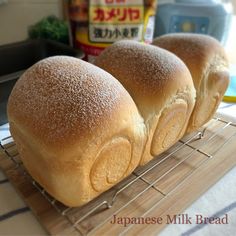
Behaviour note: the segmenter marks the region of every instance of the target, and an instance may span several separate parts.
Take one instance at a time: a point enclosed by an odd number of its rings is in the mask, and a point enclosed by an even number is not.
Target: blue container
[[[177,0],[172,3],[159,4],[155,21],[155,30],[154,37],[169,33],[186,32],[206,34],[210,35],[214,37],[224,44],[227,38],[229,30],[230,23],[232,19],[233,8],[231,3],[222,3],[221,1],[213,0]]]

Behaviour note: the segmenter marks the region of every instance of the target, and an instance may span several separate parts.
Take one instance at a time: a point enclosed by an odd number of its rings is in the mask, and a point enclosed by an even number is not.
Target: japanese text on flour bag
[[[123,39],[131,39],[146,43],[151,43],[153,38],[155,15],[157,0],[70,0],[67,5],[72,37],[74,46],[81,48],[85,53],[88,60],[92,62],[97,55],[106,47],[116,41]]]

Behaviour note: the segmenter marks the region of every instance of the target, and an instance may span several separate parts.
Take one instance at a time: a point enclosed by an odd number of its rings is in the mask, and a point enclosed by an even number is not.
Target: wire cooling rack
[[[155,208],[178,188],[193,175],[193,173],[210,161],[220,150],[236,136],[236,124],[218,118],[214,118],[200,131],[192,134],[185,137],[164,153],[150,162],[146,166],[137,168],[129,177],[100,196],[84,206],[79,208],[70,208],[63,205],[47,193],[28,173],[24,167],[15,146],[14,140],[10,136],[0,141],[0,145],[7,157],[13,162],[15,166],[42,195],[51,205],[71,226],[80,235],[85,235],[92,234],[108,221],[110,221],[112,216],[127,213],[126,210],[130,206],[134,211],[137,217],[145,217]],[[135,225],[128,225],[127,227],[123,227],[120,233],[123,234]],[[142,207],[136,202],[146,204],[146,207]],[[148,200],[150,197],[151,201]]]

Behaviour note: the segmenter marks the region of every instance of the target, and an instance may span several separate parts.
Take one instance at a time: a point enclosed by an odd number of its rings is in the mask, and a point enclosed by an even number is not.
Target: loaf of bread
[[[140,113],[144,120],[147,132],[147,140],[140,165],[145,164],[159,154],[166,150],[181,138],[185,132],[192,111],[195,103],[195,91],[190,72],[182,61],[173,54],[165,50],[149,45],[127,40],[123,40],[115,43],[103,51],[96,59],[95,64],[108,72],[121,82],[130,94],[137,106]]]
[[[10,96],[8,106],[8,115],[11,133],[15,141],[24,165],[32,177],[53,196],[67,206],[78,206],[83,205],[114,185],[132,172],[139,165],[145,141],[145,127],[144,122],[137,109],[135,104],[129,94],[118,81],[105,71],[91,64],[75,58],[62,56],[57,56],[40,61],[25,72],[17,82]]]
[[[191,73],[196,91],[196,103],[188,125],[187,132],[191,132],[196,130],[212,118],[221,101],[229,83],[228,63],[226,55],[222,46],[217,40],[209,36],[197,34],[180,33],[176,34],[168,34],[155,39],[152,45],[155,45],[165,49],[177,55],[188,67]]]

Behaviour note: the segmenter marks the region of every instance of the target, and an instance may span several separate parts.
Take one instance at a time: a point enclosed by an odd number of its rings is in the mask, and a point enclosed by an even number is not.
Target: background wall
[[[23,40],[27,38],[27,30],[29,26],[35,23],[44,17],[52,14],[61,17],[62,15],[62,4],[61,0],[8,0],[6,4],[1,4],[0,7],[0,45],[4,44]]]
[[[232,0],[232,1],[234,8],[234,13],[236,13],[236,0]]]

